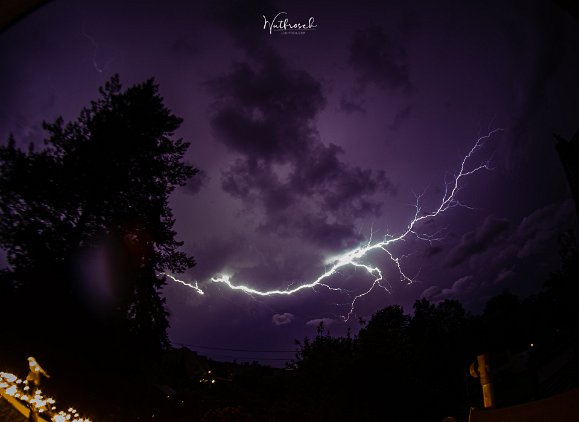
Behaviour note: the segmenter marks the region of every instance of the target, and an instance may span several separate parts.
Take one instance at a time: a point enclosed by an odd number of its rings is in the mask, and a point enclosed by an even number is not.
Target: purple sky
[[[170,337],[174,342],[237,349],[292,350],[294,339],[314,334],[316,322],[324,318],[335,335],[359,328],[357,317],[367,317],[385,305],[402,304],[408,312],[421,295],[435,301],[453,297],[478,312],[490,296],[507,289],[520,294],[534,293],[559,264],[557,234],[577,224],[568,186],[554,146],[553,131],[569,139],[579,127],[579,35],[577,20],[552,2],[413,2],[403,5],[398,2],[293,1],[167,2],[141,1],[114,2],[61,0],[49,3],[0,34],[0,138],[5,141],[11,131],[22,145],[42,142],[41,122],[60,116],[73,120],[109,77],[118,72],[125,87],[154,75],[169,108],[185,120],[178,134],[192,143],[186,159],[203,171],[171,198],[179,237],[199,264],[180,278],[199,282],[205,296],[171,281],[164,290],[171,313]],[[427,190],[421,202],[427,210],[440,202],[445,178],[452,177],[476,138],[497,127],[505,129],[490,140],[472,163],[491,159],[493,168],[466,179],[457,198],[473,209],[452,208],[425,228],[430,232],[443,229],[443,239],[431,245],[413,239],[394,249],[406,273],[416,280],[411,286],[403,283],[384,255],[372,253],[370,262],[381,267],[390,284],[391,294],[379,289],[358,302],[354,318],[346,324],[338,318],[347,312],[349,296],[321,288],[282,298],[251,297],[207,281],[216,273],[230,274],[233,281],[262,289],[280,289],[306,282],[323,273],[325,260],[369,240],[401,232],[412,217],[415,194]],[[291,22],[306,22],[312,16],[317,27],[303,34],[282,34],[263,29],[264,19],[283,11]],[[369,287],[373,279],[363,272],[346,269],[328,282],[358,294]],[[204,350],[209,356],[279,358],[288,354]]]

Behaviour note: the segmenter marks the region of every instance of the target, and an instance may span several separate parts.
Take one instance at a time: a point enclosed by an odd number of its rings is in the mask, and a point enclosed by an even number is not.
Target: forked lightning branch
[[[460,189],[462,180],[482,170],[490,169],[488,161],[476,161],[476,154],[495,134],[503,129],[497,128],[478,138],[470,150],[463,158],[457,173],[453,176],[451,182],[445,182],[444,192],[434,211],[424,212],[421,202],[421,195],[416,198],[414,214],[410,217],[405,230],[395,235],[387,234],[382,241],[370,241],[352,250],[336,256],[325,262],[328,269],[313,280],[303,282],[284,289],[261,290],[233,280],[230,275],[218,274],[210,278],[209,282],[223,284],[232,290],[239,291],[252,296],[290,296],[305,290],[313,290],[317,287],[323,287],[334,291],[338,291],[349,294],[345,289],[332,286],[332,282],[341,270],[350,267],[363,270],[368,276],[369,280],[368,287],[364,292],[351,297],[348,313],[342,317],[347,322],[354,312],[357,301],[377,288],[381,288],[389,292],[389,288],[384,283],[383,269],[379,266],[370,264],[367,260],[369,253],[375,251],[382,251],[386,259],[393,264],[401,281],[411,284],[414,280],[406,274],[401,261],[402,257],[394,255],[392,251],[393,246],[411,237],[425,241],[430,241],[434,238],[430,235],[420,232],[417,226],[422,222],[433,219],[453,208],[466,206],[457,199],[457,194]],[[196,281],[192,284],[167,273],[162,273],[168,278],[192,289],[199,294],[205,294]]]

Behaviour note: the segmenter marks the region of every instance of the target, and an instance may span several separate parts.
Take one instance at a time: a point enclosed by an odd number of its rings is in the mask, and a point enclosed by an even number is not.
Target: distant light
[[[530,346],[531,348],[534,347],[534,343],[531,343]]]

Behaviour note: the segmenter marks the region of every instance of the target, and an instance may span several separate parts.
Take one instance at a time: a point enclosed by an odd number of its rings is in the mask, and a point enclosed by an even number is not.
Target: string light
[[[92,422],[87,418],[81,418],[77,410],[71,407],[66,411],[58,411],[53,398],[45,396],[41,390],[37,388],[31,395],[29,392],[31,388],[27,380],[20,379],[14,374],[4,372],[0,372],[0,389],[2,393],[15,399],[25,404],[31,409],[35,410],[38,414],[49,417],[52,422]]]

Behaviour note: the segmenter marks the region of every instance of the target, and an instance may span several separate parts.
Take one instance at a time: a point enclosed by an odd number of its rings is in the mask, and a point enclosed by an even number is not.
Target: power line
[[[254,353],[252,352],[261,353],[296,353],[296,350],[267,350],[245,349],[228,348],[200,345],[194,345],[186,343],[174,343],[181,346],[185,346],[196,349],[218,350],[219,351],[243,352],[247,352]]]
[[[292,360],[289,358],[283,358],[251,357],[243,357],[224,355],[214,355],[213,358],[226,359],[250,361],[286,361]]]

